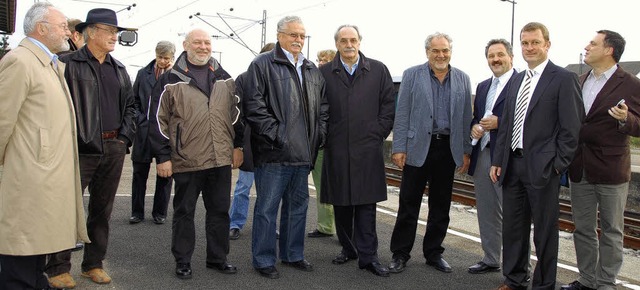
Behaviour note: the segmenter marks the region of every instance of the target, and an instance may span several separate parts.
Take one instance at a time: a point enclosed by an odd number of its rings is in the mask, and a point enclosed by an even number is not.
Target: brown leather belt
[[[103,131],[102,134],[102,139],[113,139],[117,138],[118,134],[118,130],[114,130],[110,131]]]

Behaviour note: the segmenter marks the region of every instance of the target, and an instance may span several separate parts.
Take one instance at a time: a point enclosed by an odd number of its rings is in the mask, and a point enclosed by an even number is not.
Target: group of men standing
[[[422,248],[426,264],[444,273],[453,271],[443,257],[454,173],[468,172],[475,177],[480,228],[484,258],[468,270],[474,274],[503,270],[505,281],[498,289],[526,289],[531,279],[534,289],[555,289],[558,248],[558,194],[561,174],[569,170],[576,230],[574,234],[580,278],[561,289],[612,289],[622,261],[622,218],[630,179],[629,136],[640,136],[640,102],[632,95],[640,89],[640,81],[617,66],[626,42],[618,33],[602,29],[588,45],[585,61],[593,70],[580,78],[548,61],[549,31],[536,21],[522,27],[520,41],[528,70],[518,73],[512,68],[513,54],[511,44],[501,39],[490,40],[484,52],[494,76],[479,84],[472,110],[470,77],[449,64],[453,50],[451,37],[443,33],[430,34],[424,43],[428,62],[405,70],[396,100],[391,74],[383,63],[365,56],[360,50],[361,35],[357,25],[341,25],[333,37],[339,55],[319,69],[302,54],[306,31],[300,17],[288,16],[278,21],[276,48],[258,55],[251,63],[240,87],[211,55],[211,36],[201,29],[190,30],[183,43],[184,50],[172,65],[175,48],[168,44],[159,45],[155,61],[142,71],[133,87],[147,99],[135,101],[133,89],[123,64],[111,57],[120,30],[114,10],[95,8],[74,28],[85,36],[86,45],[58,60],[56,53],[68,50],[69,29],[64,15],[48,3],[35,3],[24,18],[26,39],[0,62],[0,80],[0,91],[13,93],[0,95],[0,164],[4,165],[0,193],[0,230],[0,287],[10,289],[74,288],[75,282],[69,274],[71,251],[77,240],[86,242],[81,274],[100,284],[112,281],[102,266],[108,243],[110,216],[126,152],[134,141],[143,154],[151,151],[156,160],[160,194],[152,214],[155,223],[164,224],[171,180],[175,183],[172,247],[178,279],[192,278],[191,259],[195,246],[195,206],[201,193],[206,209],[206,266],[230,275],[238,270],[227,261],[229,246],[231,171],[243,163],[245,125],[250,127],[257,196],[253,220],[252,265],[262,277],[279,278],[276,262],[304,271],[313,271],[313,265],[304,258],[304,244],[308,198],[307,178],[314,166],[322,166],[320,201],[334,206],[336,232],[342,249],[332,262],[339,265],[358,259],[358,267],[383,277],[402,272],[410,260],[424,188],[429,185],[429,214]],[[387,268],[379,262],[375,204],[386,199],[383,142],[394,128],[392,160],[403,172],[398,216],[391,239],[392,262]],[[144,154],[134,160],[134,171],[146,180],[152,156]],[[529,258],[531,220],[537,261],[531,278]],[[145,219],[140,201],[133,208],[131,224]],[[81,194],[87,186],[90,192],[86,227]],[[596,234],[598,210],[603,227],[599,241]],[[323,164],[314,164],[320,147],[324,152]],[[279,241],[276,235],[276,218],[280,210]],[[135,136],[142,127],[149,134]],[[30,215],[35,204],[40,214]]]

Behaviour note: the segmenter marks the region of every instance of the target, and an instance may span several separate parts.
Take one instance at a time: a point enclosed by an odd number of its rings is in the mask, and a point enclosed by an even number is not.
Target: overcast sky
[[[316,51],[335,47],[332,35],[340,24],[353,24],[359,26],[362,37],[361,50],[367,57],[378,59],[387,65],[393,76],[401,76],[406,68],[426,62],[424,41],[428,35],[437,31],[449,34],[453,40],[452,65],[470,74],[473,87],[491,75],[484,57],[484,48],[488,40],[495,38],[511,39],[511,26],[512,4],[498,0],[475,0],[431,1],[397,0],[380,2],[365,0],[340,1],[242,0],[73,0],[51,0],[67,17],[85,20],[87,11],[98,6],[120,11],[133,3],[137,6],[117,13],[120,26],[139,28],[139,43],[133,47],[117,46],[113,55],[128,66],[130,74],[134,77],[137,70],[153,59],[155,44],[161,40],[173,41],[181,53],[184,33],[196,27],[204,29],[217,36],[213,42],[214,57],[220,58],[224,68],[234,77],[245,70],[253,57],[252,53],[234,40],[223,36],[233,33],[228,24],[253,51],[260,51],[262,29],[260,22],[265,9],[267,14],[266,29],[266,42],[276,42],[276,22],[285,15],[299,15],[304,22],[308,37],[304,51],[312,61],[316,61]],[[617,31],[628,41],[621,61],[640,61],[640,36],[636,19],[638,8],[637,0],[584,1],[580,0],[519,0],[515,6],[514,65],[518,70],[525,67],[518,44],[520,27],[531,21],[541,22],[549,28],[551,41],[550,60],[561,66],[579,62],[580,55],[597,30],[606,29]],[[12,48],[22,39],[22,19],[32,0],[18,0],[16,33],[10,39]],[[202,19],[188,17],[199,12]]]

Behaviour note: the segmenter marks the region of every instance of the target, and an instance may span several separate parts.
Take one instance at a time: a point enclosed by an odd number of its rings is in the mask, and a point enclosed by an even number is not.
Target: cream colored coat
[[[8,53],[0,62],[0,167],[0,211],[0,254],[17,256],[46,254],[73,248],[77,240],[89,242],[86,229],[80,183],[76,138],[75,112],[64,77],[64,63],[59,63],[56,71],[49,56],[40,48],[28,39],[24,39],[17,48]]]

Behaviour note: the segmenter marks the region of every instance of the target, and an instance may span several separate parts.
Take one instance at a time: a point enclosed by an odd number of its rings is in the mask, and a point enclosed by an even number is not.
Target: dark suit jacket
[[[524,159],[530,180],[533,188],[542,188],[548,184],[550,177],[565,170],[569,165],[577,148],[578,133],[585,114],[577,75],[556,65],[549,61],[542,73],[536,87],[531,96],[531,100],[527,112],[523,129],[523,143]],[[501,168],[500,183],[504,182],[504,178],[508,173],[509,167],[508,163],[511,147],[515,106],[518,92],[525,75],[525,70],[516,76],[507,88],[507,100],[504,108],[492,164]]]
[[[604,184],[617,184],[628,182],[631,177],[629,136],[640,136],[640,97],[640,80],[631,74],[619,67],[597,95],[593,104],[583,121],[579,137],[579,146],[569,170],[570,179],[575,182],[581,181],[583,176],[583,169],[586,173],[586,180],[591,183]],[[625,99],[629,111],[625,125],[621,127],[616,120],[608,114],[608,110],[615,105],[621,99]],[[583,85],[589,72],[581,76],[580,80]]]
[[[478,124],[483,117],[486,110],[486,98],[492,83],[492,77],[480,83],[477,87],[474,105],[473,118],[471,124],[471,128],[476,124]],[[498,117],[498,123],[502,118],[502,114],[504,106],[504,101],[508,91],[506,89],[511,81],[516,77],[517,73],[513,68],[513,73],[494,103],[492,111],[494,115]],[[473,176],[480,151],[481,143],[479,140],[473,148],[470,160],[470,165],[468,170],[468,174]],[[490,136],[489,146],[491,157],[493,157],[495,144],[496,144],[498,129],[494,129],[489,132]]]

